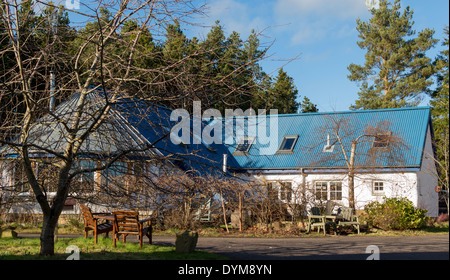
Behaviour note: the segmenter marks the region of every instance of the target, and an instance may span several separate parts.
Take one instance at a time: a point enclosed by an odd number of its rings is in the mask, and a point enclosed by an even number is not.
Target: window
[[[290,182],[271,182],[267,183],[268,196],[271,201],[275,201],[280,200],[287,203],[292,201],[292,183]]]
[[[342,182],[330,182],[330,200],[342,200]]]
[[[373,184],[373,191],[372,189],[373,195],[383,195],[384,193],[384,182],[378,181],[374,181]]]
[[[23,164],[21,161],[14,161],[13,174],[13,180],[15,191],[22,192],[26,192],[30,191],[30,188],[28,184],[28,180],[25,171]]]
[[[247,155],[248,151],[249,151],[254,140],[254,137],[248,137],[241,139],[236,147],[234,152],[233,155]]]
[[[328,200],[327,190],[328,184],[327,182],[316,182],[315,185],[315,194],[316,200]]]
[[[277,153],[279,154],[288,153],[292,153],[298,138],[298,135],[286,135],[288,136],[284,136],[282,141],[278,149]]]
[[[94,191],[94,172],[84,172],[80,174],[79,174],[75,177],[76,181],[73,181],[74,185],[76,183],[78,188],[82,189],[84,191]],[[84,170],[93,169],[95,166],[95,162],[94,162],[90,160],[78,160],[73,164],[72,168],[76,169],[77,170]]]
[[[315,196],[316,200],[324,200],[322,201],[331,200],[342,200],[342,182],[337,182],[339,181],[333,182],[319,181],[315,182]]]
[[[289,202],[292,200],[292,183],[290,182],[280,182],[280,200],[283,200]]]
[[[385,132],[381,132],[376,134],[373,144],[373,147],[376,148],[385,148],[389,147],[389,143],[391,136],[392,138],[392,133],[391,131],[387,131]]]
[[[127,166],[126,162],[117,161],[114,163],[108,168],[101,171],[101,182],[102,186],[107,186],[116,187],[120,188],[124,183],[125,181],[124,179],[126,174],[128,174]]]

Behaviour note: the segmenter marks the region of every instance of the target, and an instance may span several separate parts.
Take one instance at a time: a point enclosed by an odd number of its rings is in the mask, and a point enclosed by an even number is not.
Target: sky
[[[191,0],[199,6],[205,3],[208,8],[206,14],[192,19],[197,25],[181,25],[188,38],[197,37],[203,40],[217,19],[221,23],[227,36],[233,31],[237,31],[243,40],[247,39],[252,29],[261,34],[260,40],[262,46],[270,46],[266,60],[260,63],[264,71],[274,77],[281,67],[292,77],[299,92],[299,100],[306,96],[317,106],[320,112],[347,111],[358,97],[359,84],[348,80],[348,66],[352,63],[363,65],[365,52],[357,46],[358,34],[356,27],[356,19],[368,21],[371,15],[366,5],[366,0]],[[435,29],[434,38],[442,40],[428,53],[428,57],[435,58],[443,48],[441,45],[444,34],[443,30],[445,25],[449,25],[449,0],[401,0],[402,10],[408,6],[414,11],[413,19],[415,23],[412,28],[419,32],[426,28]],[[86,4],[93,1],[78,0],[68,0],[74,3],[80,1],[82,10]],[[421,106],[427,106],[430,100],[425,97]],[[64,4],[67,0],[53,0]],[[76,22],[76,18],[71,18],[72,23]],[[94,1],[91,5],[96,5]]]
[[[266,46],[270,46],[267,59],[261,65],[266,73],[271,73],[275,77],[281,66],[293,79],[301,97],[306,96],[317,106],[320,112],[337,111],[347,111],[358,97],[357,93],[359,88],[357,83],[349,81],[347,77],[349,73],[347,67],[352,63],[363,64],[365,52],[357,46],[358,34],[356,27],[356,19],[367,21],[372,17],[364,0],[248,0],[244,1],[232,0],[211,0],[207,2],[209,9],[206,17],[197,20],[203,24],[210,27],[217,20],[221,21],[227,35],[236,30],[240,34],[242,39],[246,39],[253,28],[258,32],[262,32],[261,43]],[[412,28],[419,32],[426,28],[435,29],[435,34],[434,38],[442,40],[444,26],[449,24],[449,0],[401,0],[402,10],[408,6],[414,10],[413,19],[415,23]],[[186,34],[192,33],[200,38],[204,38],[210,28],[197,28],[187,27]],[[436,47],[427,54],[434,59],[442,48],[440,41]],[[427,106],[429,99],[424,99],[421,105]]]

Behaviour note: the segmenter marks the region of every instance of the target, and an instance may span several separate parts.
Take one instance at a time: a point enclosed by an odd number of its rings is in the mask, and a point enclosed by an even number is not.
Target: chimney
[[[53,71],[51,71],[50,74],[50,96],[49,111],[52,112],[53,112],[55,105],[55,95],[54,97],[55,91],[55,75]]]
[[[227,173],[227,154],[223,154],[223,172],[226,173]]]

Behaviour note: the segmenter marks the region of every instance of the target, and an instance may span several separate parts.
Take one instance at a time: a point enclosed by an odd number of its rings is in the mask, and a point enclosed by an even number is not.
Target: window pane
[[[373,147],[382,148],[388,147],[389,146],[389,142],[392,135],[392,132],[381,132],[383,133],[378,133],[375,137],[373,145]]]
[[[282,144],[280,148],[280,150],[292,150],[295,139],[296,138],[284,138]]]
[[[373,192],[376,193],[380,193],[384,192],[384,183],[382,182],[374,182],[373,187]]]
[[[342,200],[342,182],[330,182],[330,200]]]
[[[319,200],[327,200],[327,182],[316,182],[315,185],[315,191],[316,199]]]
[[[249,147],[250,143],[249,144],[249,140],[243,140],[236,148],[237,151],[247,151]]]
[[[285,200],[289,202],[292,200],[292,191],[291,182],[281,182],[280,185],[280,198],[281,200]]]

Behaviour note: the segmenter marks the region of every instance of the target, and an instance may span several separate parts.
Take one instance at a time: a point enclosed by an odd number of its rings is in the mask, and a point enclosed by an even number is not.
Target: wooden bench
[[[339,216],[338,214],[338,219],[339,233],[340,235],[343,226],[350,226],[348,225],[355,227],[357,230],[358,234],[360,234],[360,228],[359,217],[353,214],[353,209],[348,207],[342,207]]]
[[[98,238],[98,234],[104,233],[108,234],[108,232],[113,230],[113,224],[107,222],[105,223],[98,224],[98,219],[93,216],[94,215],[88,207],[80,203],[80,207],[82,211],[84,217],[85,223],[85,238],[87,238],[89,230],[93,230],[93,232],[95,239],[95,244],[97,244]]]
[[[116,240],[118,239],[118,235],[122,233],[123,239],[123,243],[126,243],[126,238],[129,234],[138,236],[140,245],[140,248],[142,248],[143,238],[145,234],[149,240],[149,244],[152,244],[152,227],[151,218],[139,220],[139,214],[134,211],[113,211],[114,219],[114,228],[113,246],[116,247]],[[148,222],[148,227],[144,227],[144,222]]]
[[[334,220],[334,219],[329,221],[327,220],[327,216],[323,215],[320,213],[320,209],[317,207],[312,207],[310,211],[310,213],[308,217],[308,228],[307,233],[311,232],[311,228],[313,228],[317,227],[318,229],[318,234],[319,232],[322,227],[324,231],[324,235],[326,235],[326,227],[330,225],[333,226],[336,235],[336,224]]]

